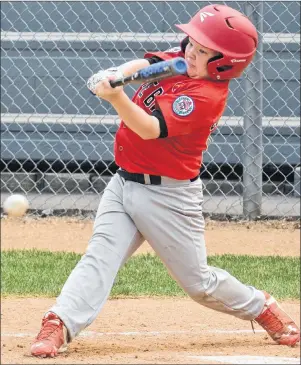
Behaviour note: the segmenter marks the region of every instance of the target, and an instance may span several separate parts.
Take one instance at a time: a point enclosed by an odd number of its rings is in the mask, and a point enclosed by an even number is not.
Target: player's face
[[[187,62],[188,66],[187,73],[189,77],[197,79],[202,79],[208,77],[207,64],[209,59],[219,54],[215,51],[205,47],[194,41],[193,39],[189,38],[189,42],[186,48],[185,53],[185,58]]]

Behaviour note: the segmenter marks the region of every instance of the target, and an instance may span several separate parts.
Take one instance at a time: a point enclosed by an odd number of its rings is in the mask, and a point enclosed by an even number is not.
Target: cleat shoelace
[[[36,338],[37,340],[41,340],[45,339],[49,337],[57,331],[61,326],[61,324],[59,320],[50,320],[46,318],[47,319],[43,319],[42,323],[42,327]]]
[[[295,327],[293,322],[289,322],[285,323],[279,317],[276,312],[275,314],[269,307],[263,314],[261,319],[258,322],[271,336],[275,341],[280,340],[282,337],[297,334],[298,331]]]
[[[280,332],[284,329],[284,325],[282,322],[274,312],[273,314],[269,308],[265,311],[263,320],[261,323],[262,327],[270,332],[271,332],[275,333]]]

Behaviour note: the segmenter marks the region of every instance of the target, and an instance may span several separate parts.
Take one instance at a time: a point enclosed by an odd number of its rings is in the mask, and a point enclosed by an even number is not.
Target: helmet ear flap
[[[219,73],[220,72],[227,71],[233,68],[233,66],[231,65],[221,65],[223,66],[217,66],[216,69]],[[216,61],[223,58],[224,57],[222,53],[219,53],[219,54],[213,57],[208,60],[207,65],[211,62]]]
[[[220,72],[227,71],[233,68],[233,66],[231,65],[226,65],[218,67],[217,66],[217,70]]]
[[[222,53],[218,53],[217,55],[213,57],[208,60],[207,64],[216,60],[223,58],[223,54]]]

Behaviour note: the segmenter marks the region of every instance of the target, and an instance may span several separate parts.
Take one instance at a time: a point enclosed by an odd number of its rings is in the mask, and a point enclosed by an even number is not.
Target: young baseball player
[[[256,29],[248,19],[238,11],[223,5],[209,5],[200,10],[188,24],[177,25],[187,36],[181,43],[181,47],[165,52],[147,53],[144,59],[130,62],[114,70],[104,72],[100,77],[89,80],[89,89],[100,98],[109,101],[117,112],[121,120],[115,143],[115,160],[120,168],[106,187],[97,212],[92,236],[85,254],[70,275],[54,305],[44,316],[41,329],[31,347],[32,356],[52,357],[65,350],[67,344],[97,317],[109,295],[118,270],[141,244],[146,239],[177,282],[193,300],[204,306],[242,319],[256,322],[264,328],[273,340],[282,345],[295,346],[300,340],[300,332],[296,324],[280,307],[276,300],[268,293],[243,284],[224,270],[207,265],[202,209],[203,195],[199,174],[202,161],[202,152],[206,150],[208,138],[225,110],[230,80],[240,76],[255,55],[258,39]],[[181,56],[185,58],[188,66],[187,74],[141,85],[131,101],[121,87],[112,88],[108,80],[122,74],[126,76],[155,62]]]

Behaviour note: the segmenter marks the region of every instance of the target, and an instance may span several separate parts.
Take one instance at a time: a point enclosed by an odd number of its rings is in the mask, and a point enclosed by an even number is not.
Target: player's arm
[[[106,70],[102,70],[93,75],[88,79],[87,84],[88,89],[95,95],[94,89],[99,81],[106,79],[112,76],[116,77],[117,79],[120,78],[129,76],[142,69],[149,66],[151,64],[161,61],[159,57],[154,56],[144,59],[139,59],[130,61],[121,65],[117,67],[112,67]]]
[[[120,72],[122,73],[124,77],[130,76],[132,74],[150,65],[149,61],[146,59],[136,59],[138,60],[133,60],[121,65],[115,68]]]
[[[150,115],[130,100],[128,96],[122,91],[115,90],[111,88],[107,80],[103,80],[101,83],[97,84],[97,87],[94,91],[96,95],[109,101],[117,112],[119,116],[127,126],[129,128],[137,134],[143,139],[154,139],[159,137],[161,133],[160,126],[161,122],[154,115]],[[144,59],[134,60],[120,66],[119,66],[118,70],[122,72],[125,77],[137,71],[154,63],[161,61],[159,57],[154,56],[150,58]]]
[[[143,139],[154,139],[159,137],[161,132],[160,127],[160,123],[158,119],[154,116],[147,113],[141,108],[129,99],[129,98],[123,91],[115,97],[110,101],[112,105],[117,112],[119,116],[127,126],[129,128],[137,134]]]
[[[155,56],[152,57],[144,59],[139,59],[130,61],[120,66],[118,66],[118,70],[125,76],[129,76],[138,71],[144,68],[149,66],[151,64],[162,61],[161,59]]]
[[[134,103],[127,97],[125,97],[121,99],[116,99],[114,103],[110,102],[117,112],[119,116],[124,122],[127,126],[142,138],[145,139],[149,139],[166,138],[168,134],[167,126],[163,114],[159,108],[154,111],[151,116],[142,109]],[[135,68],[134,67],[142,65],[137,61],[146,61],[148,65],[156,63],[162,61],[160,57],[154,56],[141,60],[131,61],[123,65],[123,66],[127,73],[131,67]],[[136,70],[132,70],[133,73],[139,70],[138,67]],[[123,75],[127,76],[131,74],[129,71],[129,74]]]

